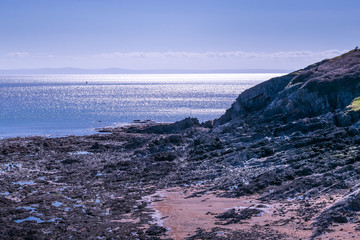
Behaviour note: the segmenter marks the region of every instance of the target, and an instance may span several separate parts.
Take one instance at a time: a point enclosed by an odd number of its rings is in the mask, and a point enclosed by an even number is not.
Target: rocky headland
[[[325,60],[284,76],[271,79],[241,93],[232,106],[219,119],[202,123],[195,119],[189,118],[171,124],[141,123],[119,128],[103,129],[97,135],[54,138],[36,137],[4,139],[0,141],[0,239],[360,239],[360,233],[360,84],[360,51],[354,50],[335,58]]]

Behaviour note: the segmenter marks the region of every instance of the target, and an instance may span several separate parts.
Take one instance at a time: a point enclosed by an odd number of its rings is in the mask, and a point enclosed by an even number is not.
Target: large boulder
[[[168,124],[159,124],[147,127],[142,130],[142,132],[151,133],[161,134],[174,133],[182,131],[189,128],[196,127],[200,126],[198,119],[189,117],[184,119],[183,120]]]

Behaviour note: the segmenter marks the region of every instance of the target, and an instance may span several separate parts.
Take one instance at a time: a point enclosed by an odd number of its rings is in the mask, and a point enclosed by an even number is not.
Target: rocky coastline
[[[219,119],[202,123],[192,118],[169,124],[146,122],[123,127],[102,129],[99,134],[88,136],[71,136],[58,138],[33,137],[0,139],[0,239],[344,239],[360,239],[360,156],[360,99],[360,51],[354,50],[341,56],[323,61],[284,76],[271,79],[241,93],[232,106]]]

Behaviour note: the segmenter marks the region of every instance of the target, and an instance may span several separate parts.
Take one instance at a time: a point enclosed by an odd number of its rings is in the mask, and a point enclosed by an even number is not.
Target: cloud
[[[102,53],[94,56],[94,57],[107,58],[191,58],[210,59],[214,58],[221,59],[234,59],[238,58],[242,59],[267,58],[283,59],[294,58],[327,58],[336,56],[344,53],[349,50],[340,50],[334,49],[332,50],[328,50],[316,52],[312,51],[292,51],[270,52],[249,52],[237,51],[219,52],[215,51],[203,52],[184,52],[180,51],[178,52],[174,51],[160,52],[118,52]]]
[[[29,53],[27,52],[10,52],[5,54],[6,57],[17,58],[23,58],[29,56]]]
[[[9,52],[0,56],[0,65],[4,68],[32,68],[55,67],[61,67],[100,68],[109,68],[113,67],[129,69],[288,69],[295,70],[326,58],[332,58],[348,51],[333,49],[322,51],[278,51],[274,52],[226,51],[208,51],[204,52],[186,51],[144,51],[122,52],[118,51],[101,53],[96,55],[56,55],[22,52]]]
[[[195,57],[199,57],[203,54],[199,53],[191,52],[173,52],[170,51],[166,52],[128,52],[126,53],[122,52],[118,52],[102,53],[94,56],[97,57],[103,57],[107,58],[116,57],[121,57],[142,58],[174,58]]]
[[[288,69],[295,70],[319,61],[341,55],[349,50],[345,50],[331,49],[330,50],[318,51],[301,50],[293,51],[275,51],[271,52],[249,51],[206,51],[202,52],[190,51],[145,51],[123,52],[118,51],[101,53],[90,57],[85,61],[91,61],[93,65],[97,67],[102,66],[107,66],[134,69],[224,69]]]

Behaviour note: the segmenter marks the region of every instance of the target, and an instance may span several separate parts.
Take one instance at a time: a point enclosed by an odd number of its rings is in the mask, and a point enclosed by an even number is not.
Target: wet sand
[[[184,193],[184,190],[180,188],[170,189],[171,190],[159,191],[156,195],[160,196],[162,201],[156,201],[151,204],[152,208],[157,212],[153,216],[158,224],[165,226],[169,229],[169,237],[177,240],[186,238],[194,233],[198,227],[208,230],[214,227],[220,226],[215,224],[216,220],[213,215],[223,212],[232,207],[246,207],[254,205],[253,198],[234,199],[228,198],[222,198],[216,197],[214,193],[208,194],[201,197],[185,198],[191,194]]]
[[[255,226],[259,226],[279,232],[288,236],[288,239],[308,239],[312,234],[313,228],[311,224],[315,214],[310,219],[306,214],[306,209],[312,209],[316,212],[320,212],[334,203],[342,196],[326,196],[314,199],[289,199],[285,201],[277,202],[279,201],[265,202],[258,200],[256,195],[237,198],[225,198],[216,196],[221,192],[210,192],[205,194],[200,197],[193,197],[187,198],[192,194],[194,189],[175,188],[159,191],[147,198],[151,203],[149,207],[155,211],[152,215],[155,224],[166,227],[168,230],[167,235],[163,237],[178,240],[194,235],[198,228],[210,231],[214,228],[222,228],[216,234],[224,237],[232,231],[241,230],[249,230]],[[236,209],[255,208],[260,209],[261,213],[249,219],[244,220],[239,223],[224,225],[224,222],[214,216],[233,208]],[[335,232],[329,232],[316,239],[360,239],[360,231],[355,231],[354,224],[349,223],[334,227]]]

